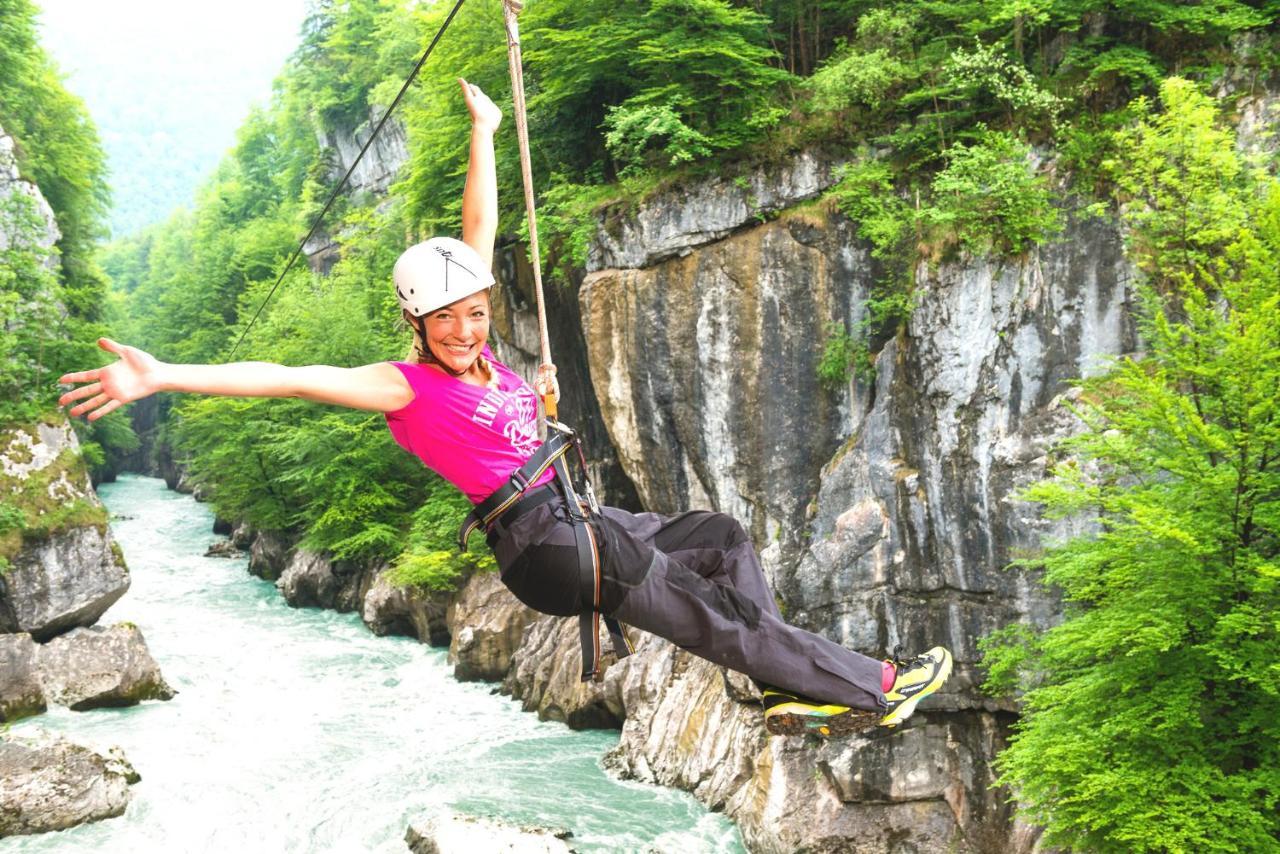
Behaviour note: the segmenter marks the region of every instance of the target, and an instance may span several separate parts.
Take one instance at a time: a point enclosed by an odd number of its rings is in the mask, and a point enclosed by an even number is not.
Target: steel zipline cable
[[[346,185],[350,177],[388,119],[403,97],[465,1],[457,0],[449,14],[367,140],[339,183],[333,191],[305,237],[301,241],[281,273],[232,348],[226,359],[231,359],[294,264],[308,241],[312,238],[336,199]]]

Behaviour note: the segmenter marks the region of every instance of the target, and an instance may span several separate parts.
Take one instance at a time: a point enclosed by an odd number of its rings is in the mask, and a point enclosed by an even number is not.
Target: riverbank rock
[[[230,539],[214,541],[207,549],[204,556],[209,557],[218,557],[232,559],[242,557],[243,553],[235,545]]]
[[[449,606],[448,621],[453,628],[448,660],[455,666],[454,676],[460,681],[499,681],[506,675],[526,626],[538,618],[538,614],[518,601],[503,585],[498,574],[493,572],[477,572],[469,578]]]
[[[46,699],[37,668],[37,645],[28,633],[0,634],[0,722],[11,722],[27,716],[43,713],[47,708]]]
[[[451,639],[451,631],[447,616],[452,592],[430,591],[395,585],[388,578],[389,569],[378,573],[363,601],[361,612],[362,620],[376,636],[399,635],[414,637],[433,646],[448,646]]]
[[[296,539],[284,531],[260,530],[253,537],[250,547],[248,570],[251,574],[268,581],[278,580],[288,564]]]
[[[335,560],[328,555],[298,548],[275,583],[288,604],[295,607],[315,607],[328,608],[342,612],[352,612],[361,608],[365,597],[381,568],[370,569],[349,561]]]
[[[6,737],[0,743],[0,837],[47,832],[69,828],[84,823],[121,815],[129,802],[129,786],[141,779],[118,747],[102,752],[55,737],[43,736],[31,739]]]
[[[541,616],[526,628],[520,644],[512,657],[511,665],[503,684],[503,691],[522,702],[523,710],[536,712],[540,719],[563,722],[573,729],[619,728],[626,712],[619,686],[620,673],[646,654],[641,649],[619,663],[613,655],[606,639],[601,640],[603,679],[599,682],[581,682],[581,649],[576,618]],[[633,643],[639,634],[631,629]]]
[[[407,830],[405,840],[413,854],[474,854],[478,852],[502,852],[509,854],[567,854],[573,850],[565,840],[572,838],[572,833],[565,830],[531,826],[516,826],[496,819],[457,815],[449,813],[414,822]]]
[[[130,706],[147,699],[169,700],[176,694],[165,681],[149,652],[140,630],[132,624],[123,623],[108,627],[78,628],[43,645],[37,656],[39,673],[48,699],[78,712],[95,708]]]
[[[0,631],[28,633],[41,642],[74,627],[91,625],[129,588],[129,575],[123,557],[108,531],[106,512],[92,488],[75,433],[64,417],[52,415],[49,420],[0,432],[0,500],[19,511],[23,517],[21,528],[0,534],[0,556],[9,560],[9,568],[0,575]]]

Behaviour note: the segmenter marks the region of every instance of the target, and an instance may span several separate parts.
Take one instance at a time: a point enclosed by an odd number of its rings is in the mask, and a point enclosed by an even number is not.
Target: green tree
[[[1085,430],[1066,443],[1051,478],[1025,493],[1051,516],[1092,518],[1094,532],[1050,547],[1043,557],[1022,562],[1045,567],[1045,581],[1061,590],[1067,606],[1062,624],[1044,632],[1013,626],[985,643],[993,689],[1024,689],[1024,714],[998,767],[1029,819],[1046,827],[1047,843],[1077,850],[1139,852],[1257,852],[1280,847],[1280,503],[1280,182],[1239,168],[1220,173],[1236,156],[1231,135],[1217,128],[1209,100],[1184,81],[1171,80],[1161,89],[1165,110],[1139,126],[1128,188],[1133,259],[1148,276],[1141,288],[1144,355],[1120,360],[1107,375],[1084,381],[1078,411]]]

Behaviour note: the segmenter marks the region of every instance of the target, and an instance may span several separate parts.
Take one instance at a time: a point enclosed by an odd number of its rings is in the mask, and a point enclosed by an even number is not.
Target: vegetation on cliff
[[[1144,355],[1120,360],[1108,374],[1086,381],[1078,411],[1086,429],[1065,443],[1053,477],[1026,493],[1053,515],[1097,518],[1098,529],[1024,563],[1046,567],[1046,581],[1062,590],[1068,605],[1063,624],[1038,635],[1019,625],[987,642],[993,688],[1025,690],[1023,717],[1000,765],[1022,808],[1047,829],[1050,844],[1091,851],[1263,851],[1280,841],[1280,616],[1280,329],[1280,180],[1248,168],[1235,149],[1233,136],[1218,126],[1213,103],[1184,80],[1171,80],[1162,87],[1162,112],[1137,104],[1141,121],[1125,135],[1126,158],[1115,164],[1132,234],[1130,251],[1145,278],[1141,286]]]
[[[98,359],[94,339],[105,332],[108,309],[107,281],[95,261],[108,197],[103,153],[96,130],[82,103],[63,88],[56,68],[37,42],[34,6],[27,0],[0,0],[0,128],[14,139],[16,164],[20,175],[37,186],[55,214],[61,238],[52,250],[40,246],[48,228],[33,198],[17,190],[0,198],[0,357],[0,426],[31,422],[57,405],[56,377]],[[82,430],[86,457],[96,466],[132,448],[134,439],[125,415],[105,419]]]

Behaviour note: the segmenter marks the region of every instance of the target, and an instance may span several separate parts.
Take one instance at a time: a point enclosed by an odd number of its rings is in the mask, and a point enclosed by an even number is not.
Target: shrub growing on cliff
[[[1179,80],[1163,88],[1165,110],[1135,130],[1137,162],[1128,163],[1133,259],[1150,277],[1142,289],[1145,356],[1120,360],[1108,375],[1087,381],[1078,411],[1086,430],[1064,444],[1069,457],[1025,496],[1056,517],[1086,514],[1097,520],[1095,533],[1052,547],[1043,558],[1047,582],[1061,588],[1067,607],[1062,624],[1041,634],[1019,625],[985,643],[992,688],[1025,690],[1024,716],[998,767],[1030,819],[1046,826],[1048,844],[1093,851],[1264,851],[1280,847],[1280,462],[1280,183],[1273,178],[1242,180],[1230,135],[1216,128],[1207,99]],[[1212,256],[1195,251],[1212,244]]]
[[[1057,211],[1053,206],[1047,181],[1031,168],[1029,147],[1006,132],[984,131],[973,144],[957,144],[947,152],[947,166],[932,179],[932,203],[921,211],[921,218],[972,253],[1019,253],[1048,239],[1060,229]]]

